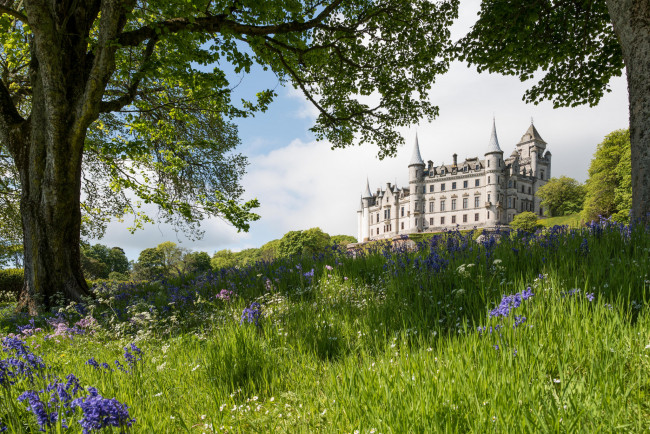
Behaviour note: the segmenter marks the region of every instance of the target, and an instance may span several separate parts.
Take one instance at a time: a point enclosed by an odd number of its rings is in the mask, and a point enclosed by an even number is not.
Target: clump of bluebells
[[[491,318],[503,316],[503,317],[507,317],[512,309],[519,307],[521,305],[522,301],[526,300],[534,295],[531,288],[529,287],[519,293],[511,295],[503,296],[499,306],[493,309],[489,313],[489,317]]]
[[[101,396],[96,388],[90,387],[88,389],[89,394],[85,397],[76,399],[72,402],[72,406],[81,408],[83,413],[83,417],[79,422],[83,429],[83,433],[87,434],[95,430],[101,430],[107,427],[116,427],[123,428],[130,427],[136,420],[130,417],[127,405],[121,403],[115,399],[108,399]]]
[[[261,316],[261,305],[254,301],[251,305],[243,310],[240,322],[241,325],[245,322],[250,323],[254,323],[256,327],[260,327],[259,320]]]
[[[6,337],[2,339],[2,348],[3,352],[11,356],[5,359],[0,359],[0,386],[9,386],[14,384],[21,377],[27,378],[32,383],[34,375],[41,375],[42,371],[45,367],[45,365],[40,357],[32,353],[30,349],[21,339],[14,337]]]
[[[36,391],[32,390],[26,391],[18,397],[19,401],[27,404],[27,410],[33,413],[36,417],[37,423],[42,431],[56,423],[61,414],[61,424],[63,428],[68,428],[67,417],[70,417],[74,412],[73,399],[79,392],[84,390],[79,381],[72,373],[66,377],[67,382],[62,382],[57,378],[47,386],[44,390]],[[41,401],[42,396],[46,399]]]

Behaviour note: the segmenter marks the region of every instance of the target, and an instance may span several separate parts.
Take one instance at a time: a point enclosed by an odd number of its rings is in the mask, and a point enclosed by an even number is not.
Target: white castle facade
[[[546,144],[532,123],[508,158],[504,159],[497,137],[495,125],[483,160],[477,157],[465,159],[462,163],[457,163],[457,155],[453,153],[453,164],[437,166],[430,160],[426,165],[421,157],[417,135],[409,167],[409,186],[401,188],[387,183],[385,188],[372,193],[368,182],[361,200],[361,206],[358,212],[358,242],[390,238],[404,234],[424,232],[436,232],[451,228],[465,229],[494,227],[508,224],[519,212],[530,211],[542,216],[541,200],[535,193],[551,176],[551,152],[546,150]]]

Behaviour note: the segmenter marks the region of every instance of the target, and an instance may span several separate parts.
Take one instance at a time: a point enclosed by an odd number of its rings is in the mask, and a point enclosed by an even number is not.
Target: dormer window
[[[477,171],[481,170],[480,169],[480,165],[478,164],[476,164],[475,169]]]
[[[464,166],[463,170],[464,172],[468,172],[468,166]]]
[[[441,171],[441,175],[445,175],[445,168],[442,168]]]

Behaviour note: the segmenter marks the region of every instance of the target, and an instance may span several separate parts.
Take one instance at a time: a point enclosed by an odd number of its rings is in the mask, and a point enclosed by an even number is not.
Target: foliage
[[[355,237],[347,235],[333,235],[335,236],[331,236],[331,243],[334,244],[341,246],[343,248],[345,248],[348,244],[357,242],[357,239]]]
[[[25,368],[0,390],[0,427],[20,434],[39,431],[39,417],[18,398],[29,390],[41,396],[44,410],[65,417],[71,428],[49,428],[64,433],[80,432],[81,408],[68,409],[66,394],[54,395],[66,387],[47,387],[72,373],[84,389],[95,386],[99,395],[125,405],[133,419],[132,432],[174,432],[193,427],[202,431],[259,432],[431,432],[433,427],[440,432],[606,432],[623,424],[629,433],[650,431],[650,411],[645,394],[648,387],[650,311],[646,273],[650,266],[650,228],[642,225],[626,226],[606,221],[573,230],[558,226],[543,232],[496,238],[489,235],[477,243],[472,232],[450,231],[420,242],[416,251],[385,249],[377,242],[374,249],[352,255],[334,251],[321,258],[302,257],[194,276],[184,276],[154,283],[105,283],[93,289],[95,299],[65,307],[60,314],[30,318],[0,309],[0,339],[14,332],[27,347],[18,357],[15,350],[0,346],[0,358],[12,373],[20,360]],[[44,375],[27,363],[44,363]],[[116,416],[124,407],[115,404]]]
[[[165,258],[163,252],[156,248],[147,248],[140,252],[137,262],[134,265],[132,275],[135,280],[153,280],[167,271],[166,269]]]
[[[615,220],[621,222],[628,222],[632,199],[631,178],[631,150],[629,130],[618,130],[609,134],[598,146],[590,165],[589,172],[589,177],[586,183],[586,195],[582,217],[586,221],[597,220],[601,217],[611,217]]]
[[[538,219],[535,213],[526,211],[516,215],[510,223],[510,227],[516,230],[520,230],[526,232],[534,232],[542,226],[538,223]]]
[[[574,179],[566,176],[562,176],[559,178],[550,178],[536,193],[542,200],[541,204],[544,209],[546,214],[550,217],[554,217],[574,214],[582,210],[585,196],[585,187]]]
[[[184,248],[177,246],[176,243],[166,241],[153,248],[146,249],[141,252],[138,260],[134,265],[133,277],[138,280],[153,280],[160,276],[168,278],[172,276],[178,276],[189,274],[204,273],[211,270],[210,257],[206,252],[191,252]]]
[[[315,255],[325,253],[331,245],[331,239],[329,235],[325,233],[319,228],[313,228],[303,231],[291,231],[285,234],[280,241],[277,247],[277,253],[278,257],[283,258],[298,257],[305,256],[309,257]]]
[[[612,77],[621,76],[624,66],[620,43],[614,32],[605,0],[582,2],[562,0],[547,1],[541,0],[491,0],[482,1],[478,19],[467,36],[460,41],[458,50],[461,58],[477,66],[478,70],[517,76],[523,81],[540,76],[540,69],[546,74],[524,94],[525,101],[537,103],[544,100],[552,100],[555,107],[585,104],[595,106],[605,93],[610,91],[608,83]]]
[[[82,245],[81,252],[81,262],[82,268],[87,278],[92,279],[104,279],[109,278],[109,274],[113,272],[121,274],[127,274],[129,270],[130,266],[128,259],[122,248],[118,247],[109,248],[101,244],[93,245]]]
[[[0,269],[0,293],[12,293],[18,295],[21,290],[23,286],[24,280],[24,269]]]

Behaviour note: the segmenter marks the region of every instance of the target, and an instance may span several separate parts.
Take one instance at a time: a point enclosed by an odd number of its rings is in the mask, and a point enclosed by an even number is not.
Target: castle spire
[[[362,198],[368,198],[372,197],[369,186],[369,181],[367,177],[367,182],[366,189]]]
[[[420,153],[418,137],[416,132],[415,144],[414,147],[412,156],[409,165],[409,167],[413,165],[420,165],[424,166],[425,165]]]
[[[488,145],[488,149],[486,153],[499,152],[503,152],[500,148],[497,136],[495,119],[493,116],[493,127],[489,144]]]

